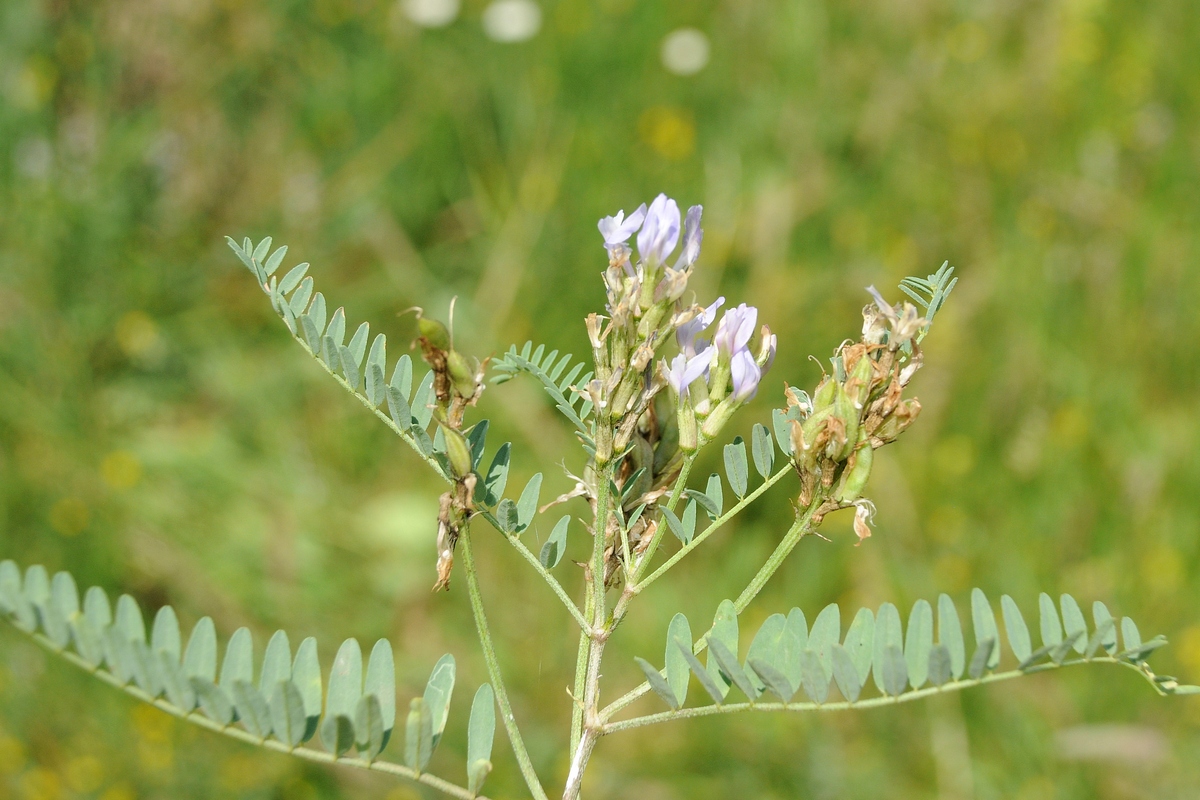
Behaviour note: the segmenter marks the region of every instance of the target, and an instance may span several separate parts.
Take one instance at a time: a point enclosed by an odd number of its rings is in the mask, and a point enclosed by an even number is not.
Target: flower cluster
[[[641,373],[672,330],[680,351],[671,361],[661,360],[657,377],[670,387],[678,409],[679,447],[692,452],[699,446],[699,432],[711,439],[738,406],[752,399],[775,354],[776,338],[765,325],[757,330],[757,309],[743,304],[725,311],[710,342],[699,337],[716,322],[717,313],[725,303],[723,296],[707,307],[681,304],[691,270],[699,255],[703,236],[700,205],[691,207],[682,221],[678,203],[661,193],[648,207],[644,204],[626,217],[623,210],[598,222],[611,261],[605,275],[612,325],[602,332],[598,317],[590,321],[593,348],[624,357],[628,350],[628,366]],[[627,332],[626,340],[604,348],[604,337],[615,331]],[[627,394],[613,390],[616,414],[626,410]],[[636,235],[638,261],[634,265],[629,241]],[[679,253],[671,267],[666,265],[678,247]],[[608,398],[594,397],[597,407]],[[595,388],[603,395],[603,382]]]

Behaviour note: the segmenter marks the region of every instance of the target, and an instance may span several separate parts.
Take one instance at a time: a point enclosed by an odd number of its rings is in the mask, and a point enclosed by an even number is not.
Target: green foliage
[[[592,447],[590,428],[587,422],[592,410],[592,403],[583,391],[592,377],[592,372],[583,373],[584,365],[582,361],[571,366],[572,354],[560,355],[556,349],[545,354],[545,345],[533,346],[532,342],[526,342],[520,350],[514,345],[491,365],[495,374],[492,383],[497,385],[509,380],[519,372],[525,372],[539,380],[559,411],[575,426],[577,434],[587,447]]]
[[[1144,642],[1136,625],[1129,617],[1121,620],[1121,642],[1118,648],[1115,621],[1102,602],[1094,604],[1096,626],[1084,658],[1067,658],[1070,649],[1083,632],[1076,630],[1063,640],[1058,609],[1051,603],[1039,602],[1044,645],[1034,652],[1026,623],[1016,603],[1007,594],[1001,598],[1006,636],[1002,638],[986,596],[978,588],[972,592],[972,609],[977,645],[966,680],[962,677],[965,657],[962,632],[954,605],[946,595],[939,597],[936,631],[932,604],[920,599],[912,607],[906,631],[902,630],[898,609],[887,602],[876,613],[860,608],[842,639],[839,607],[834,603],[823,609],[807,632],[801,610],[768,616],[752,639],[744,663],[738,662],[738,625],[731,601],[722,602],[710,631],[692,647],[685,641],[690,632],[682,615],[676,615],[667,638],[667,669],[662,674],[641,658],[637,660],[654,690],[674,710],[682,708],[686,692],[681,663],[671,658],[673,650],[681,655],[718,707],[726,703],[729,686],[737,686],[752,705],[760,701],[764,688],[786,708],[804,708],[827,703],[831,686],[836,685],[845,706],[867,706],[927,696],[932,691],[968,688],[985,682],[1082,663],[1115,663],[1137,671],[1162,695],[1195,693],[1197,687],[1181,686],[1174,678],[1153,673],[1145,658],[1167,642],[1161,635]],[[1001,640],[1006,641],[1017,662],[1009,672],[998,672]],[[859,697],[869,674],[873,674],[880,696],[863,700]],[[710,665],[703,670],[693,654],[707,645]],[[809,703],[791,703],[792,696],[801,689]],[[1076,607],[1069,595],[1063,596],[1062,608]]]
[[[112,616],[105,592],[91,586],[81,608],[72,576],[60,571],[51,582],[41,564],[28,567],[23,578],[13,560],[0,561],[0,615],[56,652],[130,694],[184,719],[231,734],[236,723],[255,741],[273,740],[285,750],[296,751],[320,729],[320,738],[333,758],[351,755],[355,749],[362,760],[350,763],[371,764],[387,746],[396,718],[396,681],[392,645],[382,638],[374,645],[364,675],[362,651],[355,638],[344,641],[329,672],[328,691],[322,713],[322,683],[315,638],[304,639],[293,658],[287,633],[279,630],[270,637],[255,679],[254,643],[249,628],[240,628],[230,637],[218,675],[216,630],[210,618],[200,618],[184,646],[176,614],[169,605],[157,610],[148,643],[141,609],[130,595],[121,595]],[[406,747],[414,777],[424,770],[445,729],[455,680],[455,660],[449,653],[436,663],[422,697],[413,699],[408,725],[409,738]],[[475,795],[490,768],[491,734],[495,722],[490,687],[482,686],[472,710],[468,770]]]

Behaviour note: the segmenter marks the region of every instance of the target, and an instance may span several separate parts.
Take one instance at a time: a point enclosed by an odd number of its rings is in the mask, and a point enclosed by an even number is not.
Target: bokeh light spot
[[[416,25],[427,28],[439,28],[448,25],[456,19],[460,11],[460,0],[401,0],[401,5],[406,16]]]
[[[529,40],[537,34],[541,27],[542,15],[540,7],[532,0],[496,0],[484,10],[482,21],[485,34],[495,41],[505,43],[515,43]]]
[[[140,480],[142,473],[141,461],[132,453],[124,450],[116,450],[105,456],[100,465],[101,476],[107,485],[114,489],[124,490],[134,487]]]
[[[661,51],[662,63],[667,70],[675,74],[685,76],[696,74],[707,65],[710,55],[710,48],[708,40],[704,33],[694,28],[682,28],[669,33],[663,41]]]

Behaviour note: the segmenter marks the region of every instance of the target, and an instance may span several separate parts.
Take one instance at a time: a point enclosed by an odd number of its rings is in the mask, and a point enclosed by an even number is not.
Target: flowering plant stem
[[[547,800],[547,796],[534,769],[516,722],[506,690],[485,614],[473,553],[469,527],[464,527],[461,536],[463,562],[471,605],[487,671],[501,712],[501,716],[522,774],[531,793],[536,800]]]

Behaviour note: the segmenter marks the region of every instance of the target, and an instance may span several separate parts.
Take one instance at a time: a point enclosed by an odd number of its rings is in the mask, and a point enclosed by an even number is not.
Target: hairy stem
[[[547,796],[534,769],[514,717],[502,676],[484,609],[473,554],[469,526],[463,529],[460,541],[470,600],[489,678],[492,685],[505,727],[521,772],[529,789],[536,800],[547,800]]]
[[[950,682],[940,687],[930,686],[894,696],[881,696],[853,702],[842,701],[819,704],[810,702],[749,702],[703,706],[642,716],[603,725],[603,733],[608,734],[668,721],[748,711],[826,712],[883,707],[922,699],[941,693],[962,690],[985,684],[1017,678],[1028,674],[1084,664],[1104,663],[1121,665],[1143,674],[1136,665],[1114,657],[1094,657],[1090,659],[1072,659],[1058,664],[1052,663],[1040,664],[1023,670],[1017,669],[985,675],[978,679],[970,679]]]
[[[423,784],[451,796],[468,800],[477,797],[482,800],[487,798],[474,795],[466,789],[430,774],[414,770],[408,767],[390,762],[349,757],[337,757],[331,753],[302,746],[292,747],[274,739],[262,739],[242,729],[223,725],[196,711],[189,712],[162,699],[156,698],[134,685],[125,683],[107,671],[95,667],[76,654],[60,648],[42,634],[22,631],[40,645],[112,686],[177,718],[246,743],[314,762],[342,765],[400,776]]]

